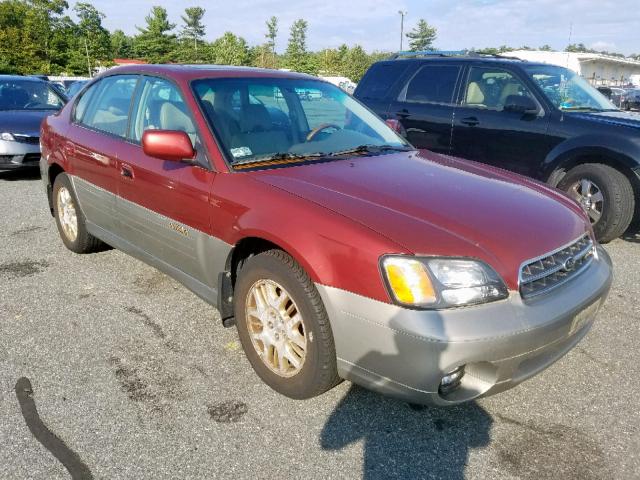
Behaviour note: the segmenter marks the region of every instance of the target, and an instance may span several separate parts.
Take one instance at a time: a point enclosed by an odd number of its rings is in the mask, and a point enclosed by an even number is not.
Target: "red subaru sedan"
[[[117,68],[89,83],[58,115],[47,118],[42,127],[42,176],[62,241],[72,252],[92,253],[104,242],[158,268],[219,309],[224,326],[236,325],[244,351],[257,374],[276,391],[293,398],[308,398],[326,391],[344,379],[412,402],[450,405],[508,389],[553,364],[585,336],[610,288],[612,269],[607,253],[595,242],[588,218],[574,201],[541,184],[500,170],[415,149],[360,103],[336,87],[309,75],[256,69],[207,66],[148,66]]]

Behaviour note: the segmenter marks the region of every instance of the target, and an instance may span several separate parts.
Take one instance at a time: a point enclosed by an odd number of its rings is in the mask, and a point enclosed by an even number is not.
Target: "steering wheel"
[[[306,140],[308,142],[312,141],[320,132],[324,130],[329,128],[333,128],[337,130],[341,130],[341,127],[335,124],[329,123],[325,123],[320,125],[314,129],[307,135]]]

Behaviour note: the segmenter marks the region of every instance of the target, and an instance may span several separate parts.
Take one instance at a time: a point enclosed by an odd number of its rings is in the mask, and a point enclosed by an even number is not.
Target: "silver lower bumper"
[[[503,391],[542,371],[564,355],[586,335],[600,306],[608,294],[612,278],[611,262],[605,251],[598,246],[598,257],[587,270],[570,282],[537,299],[525,303],[517,292],[505,300],[480,306],[440,311],[417,311],[391,305],[327,286],[317,285],[328,312],[335,340],[340,375],[367,388],[417,403],[450,405]],[[459,388],[446,395],[439,395],[438,390],[442,376],[460,365],[466,365],[466,373]]]

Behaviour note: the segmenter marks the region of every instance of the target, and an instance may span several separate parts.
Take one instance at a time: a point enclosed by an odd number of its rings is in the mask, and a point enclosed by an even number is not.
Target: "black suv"
[[[640,115],[620,111],[581,77],[566,68],[510,58],[466,54],[429,54],[399,55],[372,65],[353,94],[406,136],[414,146],[489,164],[530,176],[562,189],[581,204],[590,217],[599,241],[607,242],[623,234],[634,218],[639,221],[640,175]]]

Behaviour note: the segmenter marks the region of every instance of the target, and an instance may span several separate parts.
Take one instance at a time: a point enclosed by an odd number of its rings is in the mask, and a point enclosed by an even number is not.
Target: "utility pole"
[[[404,26],[404,18],[407,14],[407,11],[405,11],[399,10],[398,13],[401,17],[401,21],[400,40],[400,51],[404,50],[403,49]]]
[[[87,41],[85,36],[84,41],[87,60],[88,69],[89,77],[90,78],[92,78],[92,71],[90,59],[89,54]]]

